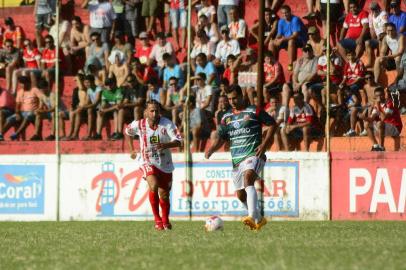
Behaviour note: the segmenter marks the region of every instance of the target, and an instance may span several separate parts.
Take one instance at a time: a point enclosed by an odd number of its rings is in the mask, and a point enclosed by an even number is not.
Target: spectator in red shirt
[[[48,35],[45,38],[45,47],[43,51],[42,52],[41,66],[43,73],[44,74],[42,74],[49,84],[50,86],[51,79],[51,77],[53,81],[53,77],[55,73],[56,53],[56,48],[54,44],[54,40],[52,36]],[[62,52],[60,52],[59,54],[60,58],[62,56]]]
[[[267,51],[264,56],[264,83],[265,81],[264,88],[272,95],[278,94],[281,92],[283,85],[285,82],[285,77],[283,71],[282,65],[277,61],[275,59],[271,51]]]
[[[14,98],[9,91],[8,91],[4,89],[0,88],[0,141],[3,141],[4,139],[2,132],[3,131],[3,127],[7,118],[14,114],[15,103],[15,99]]]
[[[312,138],[321,136],[321,132],[317,124],[318,120],[314,113],[313,108],[309,104],[304,101],[304,95],[300,92],[296,92],[293,96],[295,105],[290,111],[285,131],[281,136],[287,136],[286,140],[291,144],[296,141],[297,142],[303,138],[304,143],[305,147],[305,151],[309,151],[310,143]]]
[[[139,58],[140,61],[142,65],[147,65],[148,63],[149,56],[151,52],[152,48],[151,44],[149,42],[148,34],[145,32],[141,32],[139,36],[139,37],[141,40],[141,47],[137,48],[136,52],[134,55],[134,57]]]
[[[131,66],[131,74],[135,76],[139,84],[146,86],[148,81],[152,79],[158,80],[158,76],[152,67],[148,65],[146,66],[142,65],[139,58],[134,58],[132,63]]]
[[[393,103],[391,99],[385,99],[384,89],[381,87],[379,87],[374,90],[375,100],[374,105],[368,110],[368,114],[361,116],[366,122],[366,127],[368,134],[368,136],[373,145],[371,151],[385,151],[384,142],[385,136],[398,137],[400,134],[403,126],[398,109],[394,107]]]
[[[340,42],[338,46],[339,51],[342,57],[345,58],[345,50],[355,50],[357,58],[361,57],[364,47],[364,43],[369,35],[369,26],[368,13],[365,11],[360,9],[357,2],[354,0],[349,1],[349,7],[350,13],[346,16],[343,27],[340,34]]]
[[[364,82],[364,78],[365,68],[363,62],[359,59],[356,58],[355,53],[354,51],[347,51],[346,54],[347,61],[344,67],[344,75],[343,80],[339,86],[340,89],[343,89],[345,86],[350,88],[352,92],[353,91],[359,91],[363,86]]]
[[[18,69],[13,72],[12,79],[12,93],[15,93],[17,89],[17,81],[18,77],[22,75],[24,76],[28,76],[30,72],[34,72],[36,76],[37,75],[41,75],[41,55],[38,49],[33,46],[31,40],[27,39],[24,42],[23,56],[24,66],[24,67]]]
[[[238,68],[235,68],[235,64],[234,64],[237,58],[234,55],[230,54],[227,58],[226,68],[224,72],[222,77],[227,79],[230,83],[230,84],[234,84],[238,83]]]
[[[3,38],[4,44],[7,39],[11,39],[13,41],[13,45],[18,48],[21,48],[22,46],[23,35],[23,31],[21,27],[15,25],[15,24],[12,18],[11,17],[7,17],[5,20],[6,29],[5,30],[3,34]]]

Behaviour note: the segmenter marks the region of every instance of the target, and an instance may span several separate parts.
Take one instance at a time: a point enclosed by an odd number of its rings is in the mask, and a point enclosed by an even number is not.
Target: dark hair
[[[147,82],[147,84],[157,85],[158,83],[158,82],[157,78],[153,77],[151,77]]]
[[[82,24],[82,22],[81,17],[77,16],[73,16],[72,21],[76,21],[81,24]]]
[[[41,89],[47,89],[49,85],[47,81],[44,79],[40,79],[37,84],[38,88]]]
[[[44,40],[47,39],[49,39],[53,44],[54,42],[54,40],[53,36],[52,36],[48,34],[48,35],[45,36]]]
[[[355,50],[352,50],[348,49],[346,50],[345,51],[346,55],[349,54],[355,54]]]
[[[300,99],[304,99],[304,94],[303,93],[299,91],[299,92],[294,93],[293,96],[297,96],[302,98]]]
[[[383,93],[384,92],[384,88],[380,86],[374,89],[374,93],[378,92],[382,92]]]
[[[230,84],[229,80],[227,78],[223,78],[220,80],[220,84],[224,84],[225,86],[229,86]]]
[[[196,97],[194,95],[190,95],[188,99],[189,103],[190,104],[191,104],[195,105],[196,101]]]
[[[156,38],[165,39],[166,37],[165,33],[163,32],[159,32],[158,34],[157,32]]]
[[[231,60],[235,61],[236,59],[236,58],[233,54],[229,54],[227,57],[226,61],[227,59],[227,61]]]
[[[205,73],[201,72],[196,75],[199,77],[204,81],[206,81],[207,77]]]
[[[348,6],[352,4],[356,5],[358,8],[358,4],[357,0],[349,0]]]
[[[272,13],[272,10],[269,8],[265,8],[264,10],[264,14],[266,12]]]
[[[96,32],[93,32],[89,35],[92,37],[98,37],[99,38],[101,36],[100,33]]]
[[[9,43],[14,44],[13,40],[9,38],[8,38],[3,42],[5,43]]]
[[[199,53],[196,57],[197,59],[199,57],[204,59],[207,60],[207,55],[204,53],[203,52]]]
[[[30,83],[30,78],[27,76],[21,76],[18,78],[18,82],[22,84],[25,84]]]
[[[95,79],[94,75],[90,74],[86,75],[84,78],[84,80],[89,80],[87,81],[94,82],[95,80]]]
[[[203,14],[199,16],[199,18],[203,18],[208,19],[208,17],[204,14]]]
[[[289,5],[282,5],[280,9],[283,9],[287,11],[291,12],[291,9]]]
[[[373,77],[374,77],[374,73],[371,71],[367,71],[364,73],[364,77],[367,77],[369,75]]]
[[[166,61],[171,60],[172,56],[172,55],[168,53],[164,53],[162,57],[163,60]]]
[[[169,78],[169,81],[174,80],[178,81],[178,78],[174,76],[173,76]]]
[[[152,99],[146,102],[146,106],[148,107],[148,105],[155,105],[159,107],[160,110],[161,108],[161,103],[154,99]]]
[[[267,51],[264,53],[264,57],[268,57],[272,58],[273,57],[273,53],[271,51]]]
[[[231,94],[232,92],[236,92],[238,96],[241,96],[242,98],[242,91],[241,87],[237,84],[232,84],[229,88],[227,94]]]
[[[389,22],[385,24],[385,28],[386,27],[390,26],[391,27],[396,31],[396,27],[394,23],[390,22]]]
[[[110,78],[105,79],[105,83],[104,81],[105,85],[117,84],[116,83],[116,79],[113,75],[113,77],[108,77]]]

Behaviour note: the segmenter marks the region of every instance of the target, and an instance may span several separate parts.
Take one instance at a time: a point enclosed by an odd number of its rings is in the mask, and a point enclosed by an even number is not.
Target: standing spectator
[[[217,45],[215,55],[216,58],[214,62],[217,67],[220,67],[225,65],[227,60],[227,57],[231,54],[237,57],[240,53],[240,47],[238,41],[234,39],[230,39],[229,32],[230,34],[229,28],[226,26],[222,26],[221,29],[221,33],[222,39]]]
[[[282,18],[278,22],[278,29],[276,39],[271,41],[269,44],[269,49],[278,60],[279,56],[278,52],[280,48],[287,48],[289,61],[288,68],[289,72],[293,70],[293,63],[296,59],[297,55],[297,47],[301,48],[306,44],[307,38],[307,31],[302,21],[296,16],[292,15],[290,6],[284,5],[281,8]]]
[[[96,32],[91,34],[91,43],[86,49],[86,58],[85,71],[89,73],[90,66],[94,66],[93,67],[97,73],[104,74],[104,78],[110,64],[108,60],[109,55],[109,51],[108,44],[101,41],[101,38],[99,33]],[[103,84],[104,80],[100,83]],[[98,77],[100,76],[96,76],[96,78]]]
[[[72,27],[70,37],[70,52],[73,57],[73,63],[80,62],[80,68],[82,68],[86,57],[86,47],[91,43],[89,30],[89,26],[83,24],[79,16],[74,16],[71,22]]]
[[[217,21],[220,28],[225,25],[229,25],[231,21],[230,15],[229,12],[232,8],[238,8],[239,2],[239,0],[219,0],[218,2],[217,15]]]
[[[201,30],[205,31],[206,34],[210,41],[214,45],[219,41],[220,37],[219,31],[216,23],[214,22],[210,22],[206,16],[207,15],[201,14],[203,15],[200,15],[197,23],[195,27],[195,31],[196,33],[200,31]]]
[[[97,118],[97,126],[96,135],[92,138],[96,140],[101,140],[102,138],[101,132],[105,124],[105,120],[113,116],[114,132],[111,137],[112,140],[118,140],[123,138],[122,128],[124,128],[118,124],[119,113],[122,113],[122,109],[121,104],[123,101],[123,92],[121,88],[117,87],[116,82],[114,78],[108,78],[105,83],[105,89],[102,90],[101,95],[101,105],[98,111]],[[109,139],[111,134],[108,134]]]
[[[383,88],[378,88],[374,90],[375,97],[375,101],[373,107],[368,111],[368,115],[364,116],[363,119],[366,120],[366,126],[369,138],[373,145],[371,151],[385,151],[384,142],[385,136],[398,137],[400,134],[403,126],[398,109],[394,107],[393,103],[391,99],[385,99],[385,96]]]
[[[116,13],[115,26],[115,32],[124,34],[125,20],[125,14],[124,12],[125,4],[124,0],[111,0],[111,2],[115,15]]]
[[[309,87],[311,87],[311,83],[314,83],[317,77],[317,61],[318,59],[314,56],[312,48],[310,45],[306,45],[303,49],[303,57],[298,60],[295,66],[293,73],[293,77],[292,84],[284,84],[282,91],[282,104],[288,107],[290,97],[292,93],[302,92],[305,98],[306,103],[310,98]]]
[[[41,75],[41,55],[38,49],[34,47],[33,48],[32,42],[28,39],[27,38],[24,42],[23,59],[24,63],[24,67],[14,70],[12,77],[12,94],[16,93],[17,87],[17,83],[18,77],[22,75],[27,76],[29,76],[29,72],[33,72],[37,74],[34,75]]]
[[[317,124],[317,119],[314,114],[313,108],[309,104],[304,101],[304,95],[300,92],[296,92],[293,96],[295,106],[291,108],[285,131],[281,136],[288,136],[284,139],[291,144],[295,141],[296,142],[303,139],[304,143],[305,151],[309,151],[311,139],[320,136],[321,132]]]
[[[148,34],[145,32],[141,32],[139,36],[139,37],[141,41],[141,46],[137,48],[136,52],[134,55],[135,57],[139,59],[139,60],[142,65],[146,65],[149,64],[148,61],[150,55],[152,50],[152,47],[149,42]]]
[[[302,18],[309,20],[315,19],[317,15],[315,11],[315,0],[306,0],[306,2],[308,13]]]
[[[400,66],[400,61],[402,56],[405,51],[405,42],[404,35],[396,33],[396,26],[392,23],[386,23],[386,34],[383,39],[379,57],[376,60],[374,66],[374,74],[376,82],[378,82],[382,69],[392,70],[396,70],[396,68]]]
[[[117,50],[113,51],[112,52],[111,58],[115,59],[114,64],[110,65],[108,78],[114,78],[118,87],[120,87],[124,84],[125,84],[127,78],[129,74],[129,70],[128,66],[125,61],[125,58],[123,53]]]
[[[314,52],[314,54],[316,57],[320,57],[321,56],[323,52],[323,48],[325,41],[321,38],[320,33],[317,27],[315,26],[310,26],[308,30],[308,35],[309,39],[307,42],[308,45],[309,43],[312,47]]]
[[[142,4],[142,0],[124,0],[125,4],[125,26],[124,28],[126,36],[127,34],[127,39],[129,43],[133,46],[135,46],[135,40],[138,36],[140,32],[140,23]]]
[[[338,46],[339,52],[344,59],[346,54],[345,51],[348,50],[355,50],[357,58],[361,57],[364,47],[364,43],[369,35],[369,28],[368,13],[365,11],[360,9],[357,2],[354,0],[350,0],[349,4],[349,8],[350,12],[345,18],[344,24],[340,34],[340,42]]]
[[[137,121],[143,118],[143,113],[145,108],[146,96],[146,90],[144,86],[138,83],[137,79],[133,74],[127,77],[126,84],[123,91],[123,103],[122,105],[125,110],[132,110],[132,115],[136,121]],[[123,119],[118,121],[124,123]]]
[[[91,31],[92,33],[96,32],[100,34],[101,40],[103,43],[107,43],[113,38],[115,30],[115,25],[116,15],[110,2],[106,0],[102,0],[94,1],[84,0],[82,6],[83,8],[88,5],[89,12],[89,16]]]
[[[167,53],[163,54],[163,59],[165,64],[165,68],[163,74],[163,86],[165,89],[168,88],[169,79],[172,77],[176,77],[178,80],[178,86],[179,88],[183,87],[184,83],[184,79],[183,72],[180,66],[175,61],[171,55]]]
[[[240,45],[240,47],[245,47],[247,43],[246,37],[247,35],[247,25],[244,19],[240,18],[239,14],[238,9],[237,7],[232,7],[229,11],[229,16],[231,20],[231,21],[228,25],[228,27],[230,31],[229,35],[231,39],[234,39],[238,41]]]
[[[216,10],[215,6],[210,3],[210,0],[200,0],[200,5],[197,5],[196,7],[198,11],[197,15],[198,15],[199,18],[202,15],[204,15],[209,19],[210,23],[214,23],[216,20]]]
[[[330,35],[333,47],[337,46],[337,39],[339,36],[338,20],[343,12],[341,0],[330,0]],[[322,22],[323,35],[323,39],[327,39],[327,0],[320,0],[320,15]]]
[[[20,26],[16,26],[12,18],[8,16],[5,20],[5,22],[6,28],[3,34],[3,44],[8,39],[12,40],[14,47],[18,48],[18,49],[22,48],[24,36],[23,30]]]
[[[165,32],[164,28],[162,27],[164,24],[164,19],[163,14],[159,14],[164,12],[163,11],[164,7],[164,2],[159,0],[144,0],[142,4],[142,16],[145,17],[145,26],[148,33],[149,34],[151,34],[153,29],[155,25],[155,19],[160,15],[159,17],[161,24],[162,31]]]
[[[343,80],[340,84],[338,88],[343,89],[345,86],[350,88],[352,92],[359,91],[363,86],[365,69],[364,65],[360,59],[357,59],[354,51],[347,51],[346,56],[348,62],[345,64],[344,69],[344,75]]]
[[[402,11],[400,5],[400,1],[398,0],[391,0],[390,3],[390,13],[388,21],[394,24],[395,24],[397,33],[405,35],[406,33],[406,12]]]
[[[4,134],[13,126],[17,127],[16,131],[10,136],[10,140],[17,140],[22,132],[23,132],[30,123],[34,123],[35,119],[35,112],[39,107],[39,101],[43,96],[42,92],[37,88],[31,86],[31,82],[30,78],[26,76],[19,77],[19,83],[22,84],[22,89],[18,90],[17,94],[16,101],[15,113],[7,118],[5,124],[1,133]]]
[[[56,15],[52,15],[52,25],[49,31],[49,35],[51,35],[52,36],[54,41],[58,41],[59,43],[59,47],[63,53],[64,65],[64,69],[65,73],[70,74],[71,74],[72,68],[72,63],[70,55],[71,49],[70,39],[71,33],[71,26],[68,20],[62,20],[62,16],[59,16],[59,22],[56,21]],[[58,22],[59,24],[59,37],[58,34]]]
[[[12,77],[14,70],[19,67],[18,66],[20,61],[20,55],[19,51],[15,46],[14,48],[13,41],[10,39],[6,39],[4,43],[4,49],[0,49],[0,75],[6,78],[6,89],[10,91],[12,84]]]
[[[54,0],[37,0],[36,2],[35,0],[34,11],[34,15],[36,20],[35,23],[35,35],[36,43],[38,48],[42,48],[43,47],[42,40],[42,36],[41,34],[44,29],[49,29],[50,27],[50,23],[52,14],[55,13],[56,5],[56,1]]]
[[[163,56],[166,53],[170,54],[172,57],[176,57],[174,55],[174,51],[171,43],[167,42],[166,38],[165,33],[162,32],[157,34],[157,37],[158,41],[152,48],[149,58],[150,63],[148,64],[152,66],[153,61],[156,61],[157,65],[156,70],[160,79],[162,78],[163,74],[164,65]]]
[[[176,45],[175,47],[176,51],[181,50],[186,48],[186,34],[187,18],[188,16],[186,8],[187,8],[188,0],[171,0],[170,3],[170,17],[172,28],[173,35],[175,38]],[[179,30],[180,28],[181,35],[181,39],[179,39]]]
[[[82,111],[82,110],[87,112],[87,136],[82,139],[85,140],[89,140],[93,138],[92,135],[94,132],[94,125],[96,118],[97,113],[98,115],[98,110],[100,107],[102,87],[95,85],[95,77],[92,75],[86,75],[83,81],[83,85],[87,92],[86,102],[86,106],[79,106],[78,110]],[[81,86],[78,87],[81,88]]]
[[[166,90],[159,86],[158,80],[156,78],[152,78],[148,81],[147,86],[148,84],[148,89],[146,99],[147,102],[154,100],[161,104],[161,105],[166,104]]]
[[[269,46],[270,41],[275,38],[277,32],[278,20],[277,15],[268,8],[267,7],[264,11],[264,46]],[[253,36],[258,42],[259,40],[258,34],[259,28],[259,22],[256,22],[249,30],[251,36]]]
[[[368,19],[369,21],[369,27],[370,31],[371,39],[366,41],[365,44],[367,56],[367,61],[365,64],[366,67],[372,67],[375,60],[375,55],[374,50],[381,47],[381,43],[385,35],[385,26],[388,19],[386,10],[381,10],[379,5],[376,1],[370,2],[370,8],[371,12]]]
[[[15,105],[15,101],[13,96],[12,96],[10,92],[4,89],[0,88],[0,141],[4,141],[3,132],[3,128],[5,124],[7,118],[14,114]]]
[[[215,55],[216,45],[212,42],[210,42],[207,36],[205,31],[203,29],[199,29],[197,33],[197,39],[194,44],[191,54],[192,61],[195,62],[195,60],[198,54],[203,53],[206,55],[209,60],[210,61],[214,59]]]
[[[275,119],[277,126],[274,136],[274,142],[278,142],[279,150],[283,150],[288,151],[289,149],[289,145],[287,140],[287,136],[282,135],[285,131],[285,129],[288,119],[290,112],[288,107],[280,104],[279,100],[277,96],[271,96],[268,91],[264,91],[264,99],[270,101],[265,105],[264,109],[269,115]],[[268,127],[263,127],[263,135],[266,134]],[[270,149],[272,145],[268,148]]]

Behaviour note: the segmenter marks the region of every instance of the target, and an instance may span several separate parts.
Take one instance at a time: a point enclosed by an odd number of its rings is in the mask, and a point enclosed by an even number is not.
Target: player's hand
[[[137,153],[135,151],[131,151],[130,155],[131,159],[136,159]]]
[[[155,146],[155,150],[157,151],[161,151],[165,149],[164,144],[160,143],[158,143],[153,146]]]
[[[264,144],[262,144],[258,146],[256,150],[256,155],[257,157],[261,157],[265,154],[266,150],[266,148]]]
[[[208,159],[209,159],[212,154],[213,153],[209,150],[208,149],[205,153],[205,158]]]

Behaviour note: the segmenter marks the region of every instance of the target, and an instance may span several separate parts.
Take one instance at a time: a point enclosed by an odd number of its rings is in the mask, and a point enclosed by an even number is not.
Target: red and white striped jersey
[[[161,143],[166,143],[174,141],[181,141],[182,139],[178,130],[174,124],[168,119],[164,117],[161,117],[158,124],[158,128],[154,129],[150,127],[147,120],[145,119],[134,121],[128,125],[125,131],[128,136],[139,136],[141,152],[141,156],[144,165],[151,165],[166,173],[171,173],[174,169],[170,149],[166,149],[159,151],[156,150],[156,144]]]
[[[40,68],[37,63],[38,62],[36,61],[41,59],[41,55],[36,47],[31,50],[28,50],[26,47],[23,52],[23,59],[27,68],[33,68],[37,69]]]
[[[364,76],[365,71],[365,67],[362,61],[361,60],[357,60],[355,63],[351,63],[347,62],[344,67],[344,75],[346,78],[346,85],[350,85],[354,83],[358,78],[363,78]]]
[[[294,107],[290,109],[290,113],[288,119],[288,123],[291,124],[300,124],[308,122],[312,124],[314,124],[314,114],[313,110],[309,104],[305,103],[303,107],[299,108],[298,106],[294,106]]]

